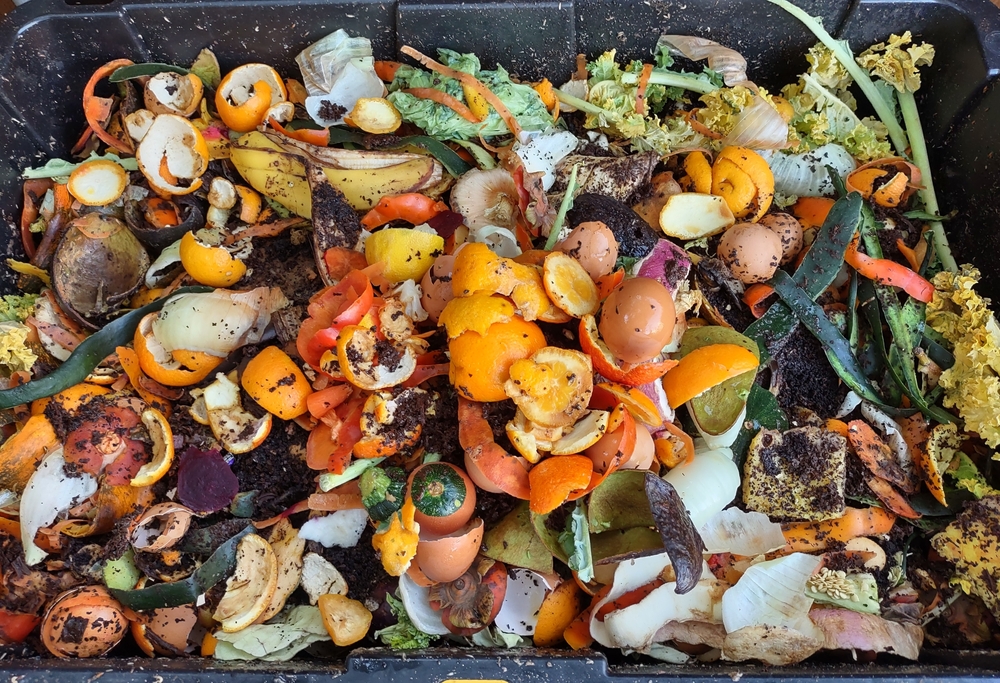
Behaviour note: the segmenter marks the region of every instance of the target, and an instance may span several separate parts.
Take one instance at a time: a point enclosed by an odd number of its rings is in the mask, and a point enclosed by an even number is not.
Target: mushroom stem
[[[211,184],[208,199],[210,205],[206,217],[206,228],[224,230],[228,221],[230,213],[236,203],[236,190],[234,184],[221,177],[215,177]]]

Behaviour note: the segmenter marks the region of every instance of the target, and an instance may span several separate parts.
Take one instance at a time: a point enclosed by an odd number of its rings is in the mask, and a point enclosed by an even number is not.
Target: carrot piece
[[[374,63],[374,68],[377,76],[384,82],[392,82],[395,78],[397,72],[402,65],[402,62],[387,60],[376,60]]]
[[[653,64],[644,64],[639,78],[636,96],[635,109],[638,114],[646,116],[646,93],[653,69]]]
[[[856,237],[851,243],[845,253],[845,261],[862,276],[879,283],[901,288],[913,298],[924,303],[928,303],[933,299],[934,286],[927,280],[914,271],[892,260],[873,258],[858,251],[858,241]]]
[[[291,217],[267,223],[262,223],[258,222],[227,236],[223,241],[223,245],[230,245],[247,238],[270,237],[276,237],[291,228],[307,224],[306,220],[300,217],[292,216]]]
[[[653,591],[666,583],[662,578],[657,578],[652,581],[637,588],[625,593],[613,600],[601,606],[596,613],[596,618],[602,622],[607,614],[639,603]]]
[[[821,227],[835,202],[833,199],[822,197],[801,197],[791,206],[791,212],[802,224],[804,228],[816,228]]]
[[[407,387],[414,387],[418,386],[425,381],[434,377],[448,375],[450,370],[450,363],[435,364],[418,365],[411,376],[403,382],[402,386]]]
[[[838,419],[831,418],[826,421],[825,428],[829,431],[831,431],[841,435],[846,439],[849,433],[848,426],[846,423]]]
[[[144,211],[144,216],[148,222],[156,228],[164,228],[179,225],[180,222],[175,205],[168,200],[157,197],[151,197],[146,203]]]
[[[472,123],[482,123],[481,119],[475,115],[467,105],[456,98],[445,92],[434,88],[408,88],[400,91],[412,95],[421,99],[427,99],[451,109],[464,119]]]
[[[349,384],[336,384],[312,393],[307,397],[306,402],[310,415],[318,419],[347,400],[353,392],[353,386]]]
[[[559,644],[563,639],[563,634],[583,608],[583,595],[578,585],[573,581],[564,581],[546,596],[539,610],[539,615],[533,638],[536,647],[552,647]]]
[[[538,463],[528,473],[530,491],[529,506],[532,512],[543,514],[550,512],[566,501],[572,493],[587,488],[591,481],[594,465],[590,458],[582,455],[562,455],[546,458]]]
[[[886,507],[901,517],[909,519],[919,519],[922,515],[914,510],[908,501],[886,480],[876,477],[868,477],[865,482],[871,490]]]
[[[697,118],[698,108],[694,108],[685,114],[684,118],[695,131],[708,138],[714,140],[721,139],[723,136],[719,133],[709,128],[705,125]]]
[[[418,61],[426,67],[443,75],[457,80],[479,93],[497,112],[506,124],[509,131],[515,139],[519,138],[522,131],[521,127],[514,116],[499,98],[482,83],[472,75],[452,69],[439,63],[409,46],[403,46],[400,51]]]
[[[915,271],[919,271],[921,264],[921,260],[917,255],[915,250],[906,245],[904,241],[899,237],[896,241],[897,248],[907,261],[911,269]]]
[[[295,140],[322,147],[328,146],[329,142],[329,128],[317,129],[309,129],[305,128],[296,130],[290,130],[281,125],[274,117],[268,119],[267,123],[279,133]]]
[[[688,434],[678,425],[672,422],[664,422],[663,427],[668,432],[683,443],[684,447],[683,460],[687,463],[693,462],[695,449],[692,437]],[[680,457],[679,455],[674,457]]]
[[[784,554],[795,552],[814,552],[826,549],[829,542],[840,542],[845,543],[853,538],[861,536],[879,536],[891,532],[897,516],[890,511],[877,507],[867,508],[847,508],[844,515],[840,518],[818,522],[807,522],[791,523],[782,525],[782,531],[787,544],[779,553]]]
[[[774,289],[769,285],[762,283],[756,283],[747,288],[744,294],[743,301],[750,307],[751,311],[755,318],[761,318],[766,312],[768,307],[764,305],[767,299],[774,293]]]
[[[41,205],[46,192],[53,187],[53,181],[49,179],[29,179],[23,183],[23,207],[20,224],[22,243],[29,260],[33,258],[36,252],[36,245],[30,227],[38,218]]]
[[[308,506],[311,511],[334,511],[352,509],[364,509],[358,480],[353,480],[327,492],[311,494],[308,499]]]
[[[543,78],[540,82],[536,83],[531,87],[538,93],[545,107],[550,111],[557,107],[559,102],[555,95],[553,85],[547,78]]]
[[[113,101],[109,98],[97,97],[94,93],[97,83],[109,76],[119,68],[132,65],[132,61],[128,59],[117,59],[109,62],[98,68],[93,74],[85,86],[83,96],[83,106],[86,120],[97,136],[106,144],[120,152],[131,154],[134,150],[131,144],[112,135],[103,128],[110,114]]]
[[[895,458],[890,447],[883,440],[868,424],[861,420],[852,420],[848,425],[847,437],[855,452],[871,473],[909,491],[914,489],[912,483]]]
[[[587,66],[587,60],[585,55],[581,53],[578,53],[576,59],[576,69],[572,76],[572,80],[587,80],[589,77]]]
[[[590,632],[590,621],[591,609],[589,608],[580,613],[569,625],[563,632],[562,636],[566,643],[574,650],[586,649],[592,645],[594,640]]]
[[[0,517],[0,532],[11,536],[19,540],[21,537],[19,521]]]

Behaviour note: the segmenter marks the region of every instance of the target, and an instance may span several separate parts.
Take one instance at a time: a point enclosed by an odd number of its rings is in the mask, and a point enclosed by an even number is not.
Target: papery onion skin
[[[279,289],[262,287],[246,292],[221,290],[205,293],[195,293],[178,296],[167,302],[152,325],[154,336],[167,352],[178,350],[199,351],[223,358],[240,346],[260,342],[270,321],[271,313],[288,305],[288,301]]]

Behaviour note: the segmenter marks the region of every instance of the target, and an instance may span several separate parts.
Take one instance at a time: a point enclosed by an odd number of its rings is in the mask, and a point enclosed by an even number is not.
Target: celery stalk
[[[918,191],[928,213],[935,215],[940,215],[939,207],[934,186],[925,139],[915,100],[914,93],[907,91],[897,93],[901,112],[910,143],[912,159],[921,172],[921,183],[924,187]],[[943,224],[939,221],[929,221],[930,226],[937,255],[944,269],[954,272],[958,270],[957,262],[951,252]]]
[[[825,45],[832,51],[834,55],[850,74],[869,100],[879,118],[887,128],[894,147],[899,154],[903,154],[908,146],[906,133],[897,120],[891,108],[876,87],[867,71],[856,62],[853,54],[827,32],[818,20],[787,0],[768,0],[773,4],[777,5],[798,19]]]
[[[677,87],[705,94],[713,92],[720,89],[716,86],[703,80],[663,70],[654,69],[648,82],[651,84],[661,85],[671,87]]]

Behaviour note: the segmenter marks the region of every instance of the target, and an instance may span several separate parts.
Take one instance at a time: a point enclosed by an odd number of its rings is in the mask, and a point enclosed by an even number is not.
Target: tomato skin
[[[336,347],[340,332],[345,326],[358,324],[366,313],[370,311],[374,303],[374,293],[371,282],[366,274],[357,270],[349,272],[337,285],[324,288],[311,298],[308,308],[309,317],[303,322],[296,340],[296,347],[300,355],[309,365],[318,370],[323,353]]]
[[[33,630],[42,619],[36,615],[11,612],[0,608],[0,644],[8,645],[22,642]]]

